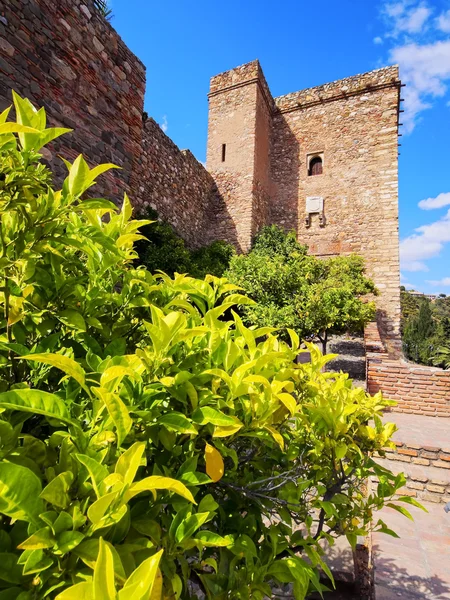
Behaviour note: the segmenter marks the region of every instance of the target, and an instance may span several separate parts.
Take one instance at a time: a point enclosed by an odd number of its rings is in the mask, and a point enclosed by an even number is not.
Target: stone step
[[[389,469],[395,474],[402,472],[406,475],[406,486],[400,489],[397,495],[407,495],[415,498],[419,501],[439,503],[446,503],[450,502],[450,469],[444,469],[433,466],[398,461],[387,458],[379,458],[376,462]]]

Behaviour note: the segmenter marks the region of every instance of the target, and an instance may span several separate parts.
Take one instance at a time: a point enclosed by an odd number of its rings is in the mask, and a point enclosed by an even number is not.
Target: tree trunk
[[[326,330],[321,338],[320,336],[319,339],[322,345],[322,353],[325,355],[327,352],[328,332]]]

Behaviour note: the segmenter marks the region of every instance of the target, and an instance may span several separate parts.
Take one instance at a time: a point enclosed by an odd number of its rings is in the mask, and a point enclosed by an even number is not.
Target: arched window
[[[322,158],[318,156],[312,158],[309,165],[309,176],[318,175],[322,174],[323,173],[322,162]]]

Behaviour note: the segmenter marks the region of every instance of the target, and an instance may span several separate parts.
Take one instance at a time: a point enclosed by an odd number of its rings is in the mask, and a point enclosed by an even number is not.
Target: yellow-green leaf
[[[138,469],[141,464],[142,458],[145,448],[145,442],[136,442],[120,456],[116,464],[115,471],[118,474],[122,476],[124,483],[132,483]]]
[[[217,482],[223,477],[224,473],[224,462],[220,453],[216,448],[206,443],[205,452],[206,472],[213,482]]]
[[[93,600],[93,586],[91,582],[82,582],[68,588],[56,596],[55,600]]]
[[[18,358],[22,359],[48,364],[57,368],[76,380],[83,388],[85,384],[85,371],[74,359],[60,354],[52,353],[38,353],[36,354],[29,354]]]
[[[99,554],[95,565],[93,577],[93,600],[115,600],[116,594],[114,579],[114,565],[113,556],[111,550],[102,537],[99,540]]]
[[[44,527],[34,533],[18,546],[19,549],[28,550],[44,549],[53,547],[55,544],[55,540],[50,527]]]
[[[87,515],[90,521],[95,525],[99,523],[117,496],[117,492],[111,492],[101,497],[92,504],[90,506],[88,510]]]
[[[284,392],[280,392],[277,397],[279,398],[279,399],[289,411],[292,415],[295,413],[297,405],[295,400],[292,395]]]
[[[269,426],[265,426],[264,429],[265,429],[269,432],[280,447],[281,450],[284,450],[284,440],[280,433],[275,429]]]
[[[117,431],[117,443],[119,447],[128,434],[132,426],[132,420],[129,414],[127,407],[118,395],[110,392],[103,388],[92,388],[95,393],[103,400],[110,416],[113,421]]]
[[[70,471],[65,471],[53,479],[44,489],[39,496],[53,505],[64,509],[69,505],[70,499],[68,492],[73,481],[74,477],[73,473]]]
[[[45,416],[63,421],[76,426],[80,425],[70,418],[66,405],[59,397],[53,394],[39,390],[31,389],[18,389],[7,392],[0,393],[0,408],[41,414]]]
[[[136,483],[132,484],[124,496],[124,501],[127,502],[136,495],[142,492],[147,491],[163,490],[176,493],[193,503],[196,504],[193,496],[186,486],[177,480],[171,478],[160,476],[149,476]]]
[[[39,522],[38,515],[44,511],[44,503],[39,497],[41,490],[41,484],[40,480],[34,472],[23,466],[3,461],[0,464],[0,513],[12,518],[33,523]]]
[[[213,437],[214,438],[228,437],[238,432],[244,425],[236,419],[237,422],[231,426],[216,426],[214,430]]]
[[[158,567],[157,571],[152,590],[150,595],[149,600],[161,600],[162,596],[163,588],[163,581],[162,574],[159,568]]]
[[[0,124],[0,135],[4,134],[15,133],[25,133],[40,134],[39,130],[35,129],[31,127],[12,122],[7,122],[9,123],[4,123]]]
[[[118,595],[118,600],[156,600],[157,596],[152,594],[156,584],[156,591],[159,586],[157,579],[158,569],[163,550],[160,550],[159,552],[145,560],[135,569],[125,583],[123,588]]]

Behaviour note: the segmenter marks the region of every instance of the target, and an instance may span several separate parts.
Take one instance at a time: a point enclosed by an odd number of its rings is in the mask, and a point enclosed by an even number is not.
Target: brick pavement
[[[384,421],[395,423],[399,430],[394,434],[393,439],[397,441],[441,448],[446,448],[450,447],[450,420],[445,418],[438,418],[430,416],[391,412],[387,412],[384,417]]]
[[[399,539],[382,534],[373,534],[376,600],[450,600],[450,513],[445,513],[442,504],[423,503],[430,512],[426,513],[417,508],[407,506],[414,518],[414,523],[391,508],[385,508],[377,514],[391,528],[400,535]]]

